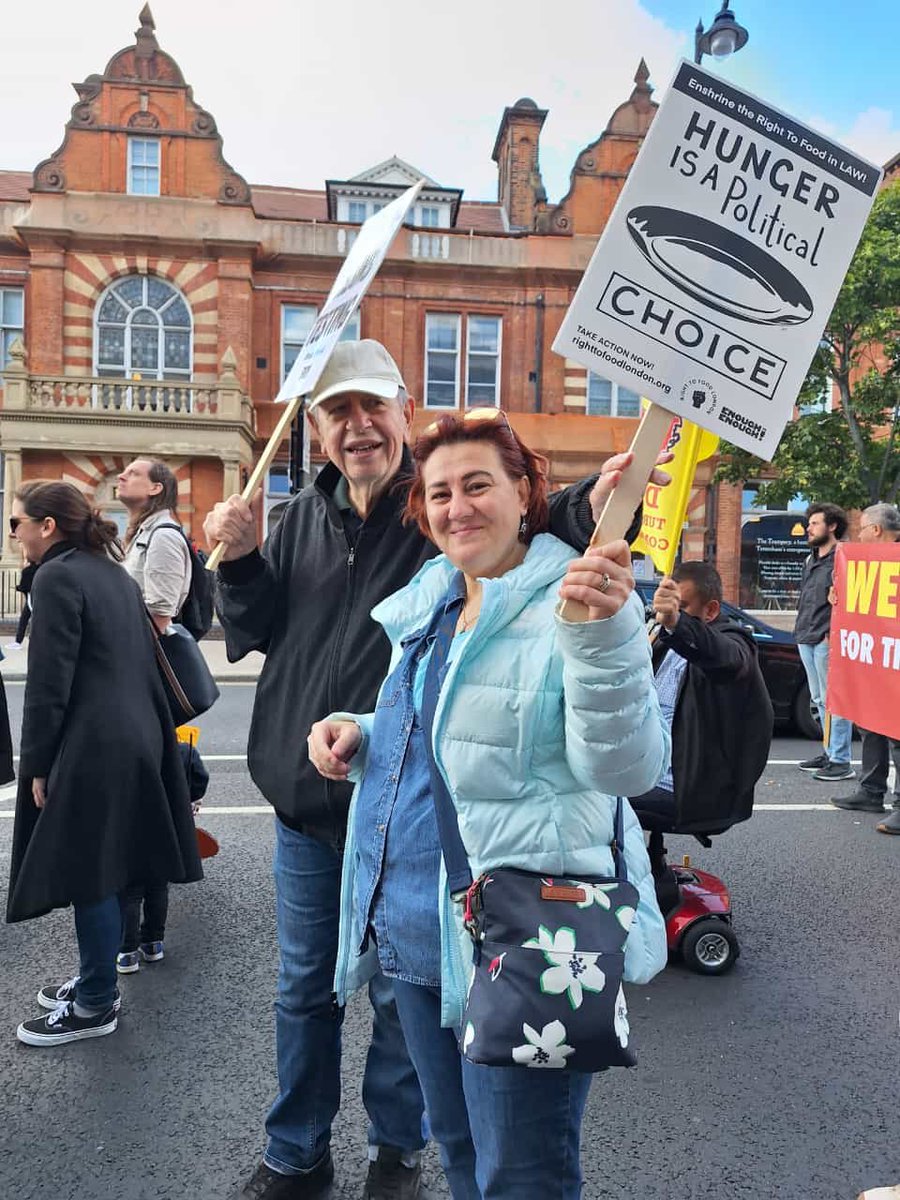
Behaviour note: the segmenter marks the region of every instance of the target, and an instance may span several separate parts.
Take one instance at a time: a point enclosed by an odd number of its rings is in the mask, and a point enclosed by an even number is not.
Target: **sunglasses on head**
[[[505,411],[496,407],[476,407],[466,411],[461,418],[464,423],[471,422],[501,422],[511,431],[511,426]],[[429,425],[423,432],[423,436],[429,437],[433,436],[439,432],[439,419]],[[455,412],[448,415],[459,416]]]

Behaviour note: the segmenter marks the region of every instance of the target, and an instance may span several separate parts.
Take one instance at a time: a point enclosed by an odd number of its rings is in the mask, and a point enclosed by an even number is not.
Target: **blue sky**
[[[700,14],[709,25],[719,6],[715,0],[627,0],[570,0],[554,9],[543,0],[453,0],[452,4],[423,5],[416,0],[344,0],[339,4],[300,4],[292,0],[150,0],[159,43],[180,65],[199,103],[212,113],[225,139],[225,157],[252,183],[321,188],[326,178],[347,178],[396,154],[446,186],[464,187],[467,199],[494,199],[498,173],[490,156],[503,108],[526,94],[550,110],[540,144],[544,181],[551,202],[563,197],[577,153],[601,134],[614,108],[629,96],[637,63],[645,56],[659,100],[680,56],[693,56],[693,29]],[[712,69],[881,164],[900,151],[900,98],[896,85],[900,40],[900,0],[874,0],[856,6],[832,0],[735,0],[737,18],[750,30],[750,42],[734,59]],[[115,51],[132,44],[142,0],[94,0],[78,7],[69,0],[39,0],[4,20],[0,45],[0,110],[9,115],[0,140],[0,169],[31,169],[58,146],[75,97],[71,84],[103,69]]]
[[[846,0],[732,0],[731,9],[751,35],[743,50],[721,65],[706,57],[704,65],[795,115],[817,123],[826,133],[856,133],[862,143],[869,136],[873,148],[889,144],[892,132],[897,139],[887,157],[900,152],[900,96],[896,85],[900,68],[900,3],[896,0],[868,0],[854,5]],[[686,28],[692,33],[700,16],[708,29],[721,5],[714,0],[643,0],[643,8],[672,28]],[[686,53],[693,54],[692,35]]]

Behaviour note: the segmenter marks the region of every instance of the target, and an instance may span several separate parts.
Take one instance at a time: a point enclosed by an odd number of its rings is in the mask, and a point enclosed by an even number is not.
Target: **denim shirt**
[[[357,799],[355,815],[358,928],[366,931],[359,951],[364,951],[369,936],[374,934],[380,967],[385,975],[421,985],[439,987],[441,978],[441,935],[437,901],[441,854],[421,712],[424,677],[431,651],[431,638],[422,633],[403,642],[403,656],[383,687],[375,713],[366,772]],[[455,656],[462,634],[452,642],[447,661]]]

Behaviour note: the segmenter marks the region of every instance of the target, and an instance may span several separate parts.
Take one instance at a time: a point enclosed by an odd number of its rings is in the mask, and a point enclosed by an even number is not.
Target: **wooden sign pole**
[[[645,410],[630,447],[635,459],[625,471],[621,480],[608,497],[596,526],[589,545],[595,547],[623,537],[632,522],[634,512],[642,500],[664,438],[674,418],[672,413],[658,405],[651,403]],[[564,600],[559,607],[559,616],[568,621],[578,623],[588,620],[588,608],[578,601]]]
[[[262,483],[283,439],[287,434],[303,403],[304,397],[299,396],[285,403],[284,410],[273,432],[242,493],[242,499],[248,503]],[[225,549],[224,543],[218,543],[210,554],[205,565],[208,571],[216,571]]]

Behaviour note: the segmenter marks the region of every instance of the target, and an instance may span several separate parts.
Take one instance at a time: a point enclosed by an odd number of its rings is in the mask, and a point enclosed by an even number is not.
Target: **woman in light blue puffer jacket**
[[[669,760],[669,736],[657,705],[641,603],[635,598],[627,546],[617,542],[581,557],[546,533],[546,466],[519,441],[502,412],[475,417],[444,416],[418,441],[409,508],[445,554],[425,565],[411,583],[373,610],[394,645],[391,668],[373,715],[335,713],[310,731],[310,757],[325,777],[357,780],[347,831],[336,990],[341,1003],[380,968],[394,979],[399,1014],[454,1200],[502,1197],[572,1200],[580,1195],[579,1134],[591,1076],[572,1070],[538,1071],[474,1065],[461,1059],[456,1045],[473,954],[459,904],[451,901],[441,858],[421,716],[425,672],[431,647],[421,635],[461,571],[466,590],[431,731],[434,758],[453,800],[473,875],[500,865],[559,876],[612,875],[614,797],[638,794],[654,786]],[[665,965],[667,944],[640,827],[626,801],[625,858],[629,877],[641,898],[626,945],[625,979],[645,984]],[[554,613],[560,596],[589,604],[590,621],[569,624]]]

